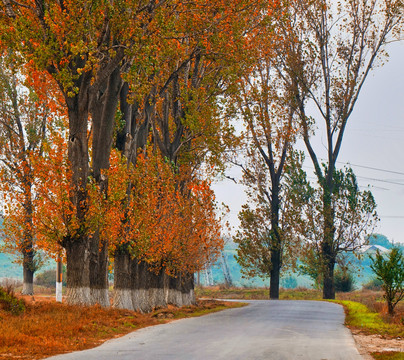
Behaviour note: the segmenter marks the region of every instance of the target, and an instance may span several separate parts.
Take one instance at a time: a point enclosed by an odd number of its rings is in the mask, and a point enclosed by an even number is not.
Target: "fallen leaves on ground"
[[[140,328],[165,323],[174,319],[195,316],[228,308],[241,306],[236,303],[216,301],[198,301],[197,305],[180,308],[172,306],[146,314],[120,309],[106,309],[99,306],[86,307],[63,304],[44,298],[39,301],[27,301],[27,307],[25,313],[18,316],[11,315],[4,311],[0,310],[0,360],[11,359],[39,359],[57,354],[92,348],[111,338],[118,337]]]

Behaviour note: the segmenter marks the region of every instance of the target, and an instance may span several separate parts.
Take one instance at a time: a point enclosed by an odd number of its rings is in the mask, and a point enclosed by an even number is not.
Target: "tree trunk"
[[[83,237],[75,239],[67,239],[65,247],[66,251],[67,271],[67,287],[66,296],[68,304],[89,305],[90,303],[89,268],[89,256],[88,243],[86,237]]]
[[[115,251],[114,262],[114,290],[113,307],[119,308],[123,309],[134,310],[132,299],[132,292],[131,283],[132,279],[131,266],[132,264],[129,252],[124,249],[118,249]]]
[[[32,189],[32,182],[30,176],[31,168],[29,164],[26,164],[29,169],[28,174],[24,176],[24,183],[25,187],[24,192],[24,213],[25,211],[24,218],[24,237],[22,245],[23,265],[23,284],[22,295],[33,295],[34,291],[33,288],[33,284],[34,274],[36,270],[36,267],[34,259],[35,257],[35,252],[33,244],[33,235],[32,231],[33,227],[33,218]]]
[[[32,229],[32,212],[31,212],[29,217],[31,220],[30,224],[26,224],[27,228],[24,236],[25,238],[22,246],[23,260],[23,284],[22,295],[33,295],[34,291],[33,288],[33,284],[34,274],[36,270],[34,259],[35,255],[35,251],[33,247],[33,240],[32,233],[30,229]]]
[[[194,291],[194,275],[192,274],[186,273],[188,274],[182,274],[181,278],[182,278],[181,284],[182,300],[182,306],[187,306],[194,305],[196,302]]]
[[[170,304],[177,306],[182,306],[182,301],[181,282],[181,278],[180,274],[178,274],[174,277],[175,276],[169,276],[168,283],[168,290],[167,303]]]
[[[321,246],[322,272],[323,270],[323,299],[335,299],[334,273],[334,269],[336,261],[336,257],[333,248],[335,231],[334,222],[334,214],[331,203],[331,191],[327,190],[332,186],[329,186],[328,189],[324,189],[323,209],[324,213],[324,237]]]
[[[93,174],[95,181],[100,185],[100,192],[104,193],[106,199],[108,195],[108,180],[106,176],[102,174],[102,170],[108,169],[113,139],[113,133],[115,121],[115,117],[121,85],[120,69],[116,68],[105,81],[105,85],[97,92],[91,94],[91,109],[93,128],[92,156]],[[109,286],[108,279],[108,239],[101,239],[98,229],[93,235],[91,239],[90,266],[90,289],[91,303],[98,303],[104,307],[110,306],[108,291]]]
[[[279,249],[275,249],[273,248],[271,252],[271,260],[270,281],[270,299],[273,300],[279,299],[279,290],[280,278],[281,250]]]
[[[164,307],[167,305],[166,300],[164,288],[165,281],[165,277],[163,269],[160,269],[160,271],[156,273],[155,271],[149,273],[149,296],[150,306],[153,308]]]
[[[22,295],[32,295],[34,294],[33,285],[34,273],[32,263],[28,262],[24,259],[23,270],[23,284]]]
[[[279,177],[275,175],[276,176],[272,176],[271,204],[271,242],[270,246],[271,250],[271,259],[270,282],[270,299],[279,299],[279,286],[280,280],[281,258],[282,245],[281,242],[282,241],[281,236],[279,229],[279,210],[280,206],[279,191]]]
[[[134,309],[141,312],[146,313],[151,311],[152,307],[149,300],[149,276],[148,265],[143,261],[139,261],[136,259],[132,259],[132,300]]]
[[[391,299],[389,299],[387,300],[388,314],[391,316],[395,315],[394,314],[394,308],[393,303]]]
[[[108,244],[104,241],[100,242],[99,233],[97,230],[93,235],[90,241],[91,250],[90,248],[89,269],[90,295],[90,301],[92,305],[98,304],[104,307],[110,307],[109,294],[108,269],[108,262],[109,258],[108,253]]]
[[[76,218],[77,226],[73,233],[63,239],[62,245],[66,249],[67,269],[67,303],[73,304],[90,305],[89,282],[89,250],[88,237],[86,223],[87,201],[87,193],[86,189],[89,170],[88,145],[87,133],[88,127],[88,89],[91,78],[91,72],[81,76],[77,82],[80,88],[79,93],[73,97],[69,97],[66,93],[65,96],[69,118],[69,128],[68,157],[72,173],[70,193],[70,199],[74,212],[73,216]]]
[[[141,278],[145,276],[142,265],[139,267],[137,259],[132,259],[127,249],[123,248],[118,251],[115,256],[114,287],[114,307],[143,311],[148,308],[145,306],[146,290],[140,286]],[[149,126],[149,117],[145,116],[144,122],[140,122],[138,118],[139,113],[137,104],[129,104],[127,100],[129,92],[129,87],[128,83],[124,83],[120,90],[119,97],[120,109],[123,115],[125,122],[125,127],[118,132],[115,146],[127,158],[128,164],[134,164],[136,161],[137,148],[145,146],[147,139]],[[127,194],[128,198],[131,196],[131,188],[129,185]],[[142,280],[142,284],[146,282]]]
[[[324,270],[323,289],[323,299],[335,299],[334,273],[335,261],[334,261],[330,259],[324,263]]]

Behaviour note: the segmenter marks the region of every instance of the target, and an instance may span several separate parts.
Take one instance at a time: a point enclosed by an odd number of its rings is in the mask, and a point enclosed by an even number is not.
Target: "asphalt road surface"
[[[166,324],[142,329],[120,338],[108,341],[97,348],[49,358],[55,360],[155,360],[197,360],[232,359],[311,360],[357,360],[362,359],[357,350],[349,330],[343,326],[344,318],[343,308],[337,304],[315,301],[251,301],[247,307],[231,309],[197,318],[183,319]]]

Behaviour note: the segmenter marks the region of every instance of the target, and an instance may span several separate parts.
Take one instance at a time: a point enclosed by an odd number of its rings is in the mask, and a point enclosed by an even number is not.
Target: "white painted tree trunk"
[[[56,301],[58,302],[62,302],[62,282],[56,282]]]
[[[132,300],[133,306],[135,311],[138,311],[144,313],[150,312],[152,310],[152,306],[150,304],[148,290],[146,289],[135,289],[133,290],[132,291]]]
[[[133,306],[132,299],[132,290],[130,289],[115,289],[114,293],[113,302],[113,307],[115,308],[131,310],[135,310]]]
[[[108,289],[90,289],[90,297],[91,305],[95,305],[98,304],[102,307],[106,308],[110,307],[110,305]]]
[[[34,291],[33,288],[33,283],[31,282],[24,282],[23,284],[22,295],[33,295]]]
[[[74,288],[67,288],[66,293],[67,303],[71,305],[89,305],[90,303],[90,288],[88,287],[76,287]]]

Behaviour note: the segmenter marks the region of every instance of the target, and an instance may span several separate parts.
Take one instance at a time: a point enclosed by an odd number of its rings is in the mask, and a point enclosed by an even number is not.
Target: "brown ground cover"
[[[126,310],[112,309],[105,309],[98,306],[89,307],[73,306],[57,303],[50,296],[35,296],[35,298],[25,296],[26,308],[24,313],[16,316],[0,309],[0,360],[11,359],[39,359],[57,354],[90,348],[98,345],[108,339],[118,337],[143,327],[165,323],[180,318],[197,316],[231,307],[240,307],[240,303],[212,301],[198,301],[196,306],[177,308],[172,306],[162,309],[158,309],[149,314],[143,314]]]

